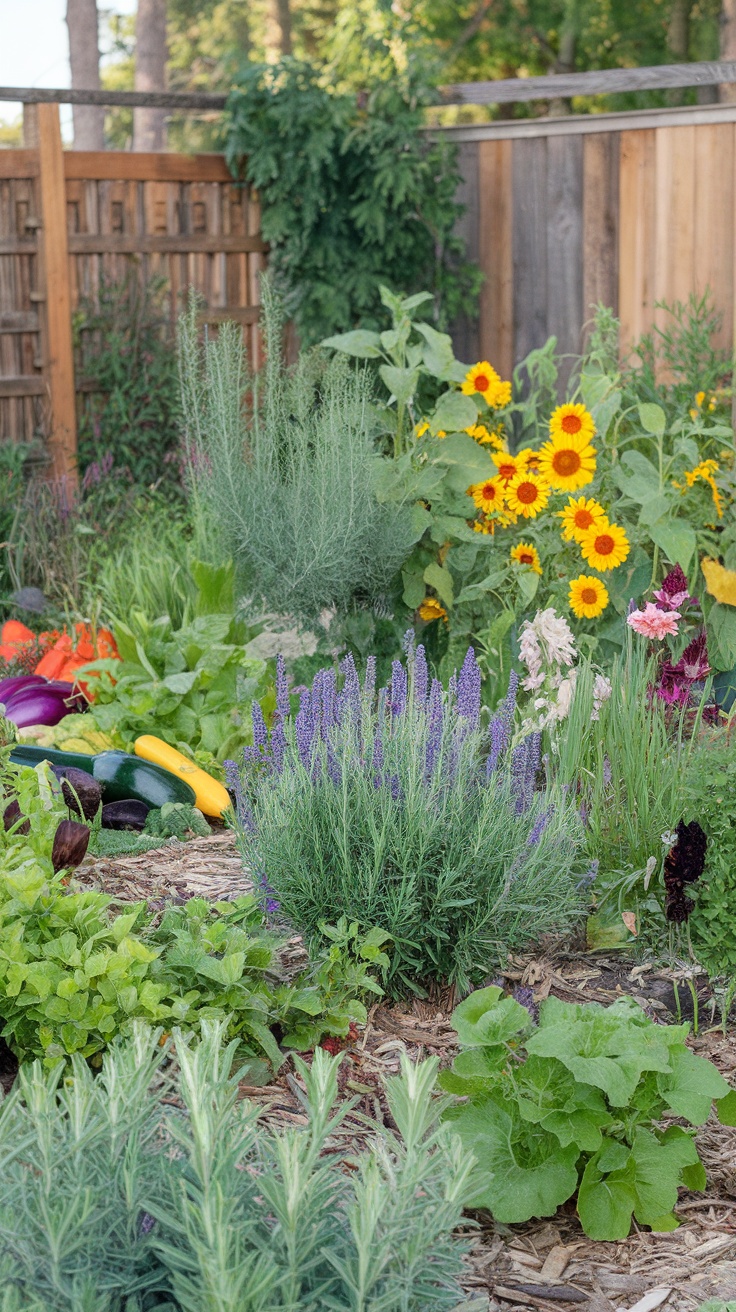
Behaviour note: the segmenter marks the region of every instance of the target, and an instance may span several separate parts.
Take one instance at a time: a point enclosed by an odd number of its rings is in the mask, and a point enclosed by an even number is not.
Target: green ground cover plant
[[[621,1240],[628,1235],[633,1220],[654,1230],[673,1230],[679,1225],[674,1211],[680,1187],[703,1190],[707,1179],[691,1132],[678,1124],[662,1125],[663,1117],[677,1117],[696,1127],[708,1120],[714,1101],[719,1118],[726,1126],[736,1123],[736,1095],[713,1065],[686,1047],[689,1026],[654,1025],[632,999],[624,998],[607,1008],[594,1003],[576,1006],[551,997],[541,1004],[537,1022],[522,1004],[493,986],[473,993],[453,1012],[453,1023],[463,1048],[450,1070],[439,1075],[441,1088],[468,1100],[445,1113],[478,1164],[465,1201],[490,1209],[498,1221],[509,1224],[551,1214],[576,1193],[578,1214],[585,1233],[595,1240]]]
[[[692,949],[698,959],[712,975],[733,975],[736,971],[736,933],[733,928],[736,906],[736,842],[735,833],[736,743],[729,728],[706,734],[692,758],[684,782],[683,820],[690,825],[697,825],[708,840],[703,863],[691,859],[677,872],[685,886],[685,921]]]
[[[349,1172],[323,1150],[337,1133],[351,1101],[336,1109],[338,1060],[317,1049],[311,1067],[297,1060],[307,1125],[275,1132],[260,1124],[255,1109],[239,1097],[235,1045],[224,1046],[225,1026],[205,1021],[199,1042],[176,1032],[174,1045],[160,1046],[161,1032],[136,1023],[129,1039],[107,1052],[98,1077],[78,1058],[64,1079],[35,1063],[21,1071],[16,1088],[0,1107],[0,1161],[4,1182],[0,1214],[0,1273],[6,1309],[42,1312],[269,1312],[274,1309],[308,1312],[316,1307],[364,1312],[401,1308],[408,1312],[448,1312],[459,1303],[464,1244],[451,1234],[459,1220],[471,1161],[448,1126],[438,1123],[442,1105],[432,1094],[438,1064],[433,1058],[414,1067],[403,1058],[401,1074],[385,1083],[395,1130],[379,1126]]]
[[[277,708],[270,736],[254,704],[254,744],[247,749],[244,771],[229,765],[229,779],[237,797],[240,842],[246,864],[260,875],[267,896],[278,902],[282,914],[313,944],[320,942],[320,925],[338,912],[366,929],[375,925],[390,936],[391,964],[386,986],[394,994],[449,980],[463,990],[486,976],[494,960],[551,929],[561,933],[575,922],[585,902],[582,822],[576,808],[558,790],[536,791],[540,741],[538,733],[514,738],[514,683],[498,716],[481,729],[479,670],[471,649],[451,691],[429,677],[424,648],[414,650],[407,634],[408,663],[394,662],[390,684],[375,694],[375,664],[370,661],[362,686],[351,657],[344,659],[339,686],[333,669],[322,670],[302,693],[299,713],[291,716],[283,664],[277,679]]]
[[[0,1015],[3,1037],[21,1062],[37,1058],[52,1066],[76,1053],[95,1062],[116,1035],[129,1032],[134,1019],[198,1030],[205,1019],[223,1019],[230,1037],[239,1039],[241,1061],[251,1061],[253,1079],[263,1079],[284,1060],[279,1044],[310,1048],[326,1033],[345,1035],[351,1022],[366,1019],[361,996],[382,991],[372,972],[379,967],[370,937],[350,935],[346,926],[334,928],[331,944],[309,970],[288,983],[278,963],[283,936],[265,927],[262,909],[253,895],[211,904],[197,898],[167,910],[159,924],[143,902],[116,914],[113,899],[99,892],[69,884],[69,872],[53,859],[54,835],[67,812],[58,783],[46,765],[33,770],[7,766],[3,776],[3,791],[17,800],[21,814],[9,829],[0,828]]]

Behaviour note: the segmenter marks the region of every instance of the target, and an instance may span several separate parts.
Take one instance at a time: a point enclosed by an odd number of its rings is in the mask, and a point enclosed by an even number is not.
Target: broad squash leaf
[[[496,1219],[505,1224],[519,1223],[534,1217],[549,1216],[574,1193],[577,1183],[577,1160],[580,1152],[574,1144],[563,1150],[554,1137],[535,1129],[531,1135],[520,1137],[511,1115],[496,1101],[490,1101],[465,1107],[452,1122],[464,1145],[475,1154],[478,1166],[472,1180],[473,1192],[468,1201],[472,1206],[489,1208]]]

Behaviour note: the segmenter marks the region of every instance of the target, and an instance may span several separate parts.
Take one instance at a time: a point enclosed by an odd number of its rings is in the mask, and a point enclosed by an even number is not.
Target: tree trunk
[[[566,6],[566,11],[560,33],[559,50],[558,56],[552,71],[556,74],[566,74],[575,72],[575,58],[578,22],[577,5],[575,0],[571,0]],[[563,116],[571,113],[572,106],[569,98],[557,97],[550,101],[549,112],[550,116]]]
[[[292,24],[290,0],[270,0],[267,27],[266,42],[270,58],[275,61],[282,57],[291,55],[293,50],[292,41]]]
[[[166,0],[138,0],[136,24],[135,73],[134,85],[136,91],[162,91],[166,89],[167,44],[166,21]],[[135,108],[133,115],[133,149],[139,151],[152,151],[165,149],[166,143],[166,109]]]
[[[722,5],[720,19],[720,59],[724,61],[736,60],[736,0],[722,0]],[[719,91],[719,100],[723,103],[736,103],[736,84],[732,83],[720,84]]]
[[[71,73],[71,85],[73,89],[96,90],[100,89],[97,0],[67,0],[66,21],[68,29]],[[74,105],[73,110],[74,150],[100,151],[104,148],[104,109],[100,107]]]

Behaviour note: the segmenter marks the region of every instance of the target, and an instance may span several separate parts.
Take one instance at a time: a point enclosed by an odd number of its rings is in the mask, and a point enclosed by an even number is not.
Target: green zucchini
[[[13,763],[34,767],[42,761],[47,761],[53,765],[73,767],[92,775],[101,785],[105,802],[136,800],[144,802],[151,808],[159,808],[168,802],[194,805],[195,791],[183,780],[161,767],[130,754],[115,750],[106,751],[93,756],[21,744],[13,748],[10,758]]]

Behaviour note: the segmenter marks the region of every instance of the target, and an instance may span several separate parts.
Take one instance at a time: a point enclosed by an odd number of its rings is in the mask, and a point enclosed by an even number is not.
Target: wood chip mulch
[[[723,1127],[713,1117],[698,1134],[698,1147],[709,1177],[706,1194],[682,1194],[677,1210],[682,1226],[670,1235],[635,1230],[621,1243],[594,1243],[584,1236],[571,1207],[564,1208],[552,1219],[515,1226],[496,1225],[487,1213],[477,1214],[469,1231],[473,1246],[467,1261],[465,1312],[648,1312],[692,1312],[708,1298],[736,1299],[736,1130]],[[450,1064],[457,1046],[449,1020],[454,998],[447,996],[395,1006],[375,1005],[357,1041],[346,1048],[339,1074],[341,1094],[357,1099],[327,1149],[347,1162],[370,1135],[370,1122],[392,1124],[381,1081],[398,1072],[402,1050],[414,1060],[436,1053],[443,1065]],[[193,895],[222,900],[248,891],[251,886],[243,870],[231,832],[219,830],[209,838],[173,844],[138,857],[100,861],[89,857],[76,873],[78,881],[99,888],[121,902],[146,899],[154,909]],[[510,990],[517,984],[532,988],[537,1002],[550,995],[572,1002],[593,1001],[608,1003],[627,992],[637,998],[650,1016],[673,1024],[678,1001],[683,1018],[692,1018],[692,1001],[687,988],[676,989],[677,972],[661,969],[656,963],[588,954],[549,943],[534,957],[510,958],[503,976]],[[274,1082],[264,1089],[241,1084],[241,1095],[261,1105],[266,1121],[283,1124],[304,1124],[301,1082],[289,1057]],[[713,1028],[704,978],[698,985],[701,1033],[691,1044],[697,1052],[713,1061],[727,1078],[736,1084],[736,1035]],[[289,973],[305,960],[299,938],[290,941],[285,964]]]

